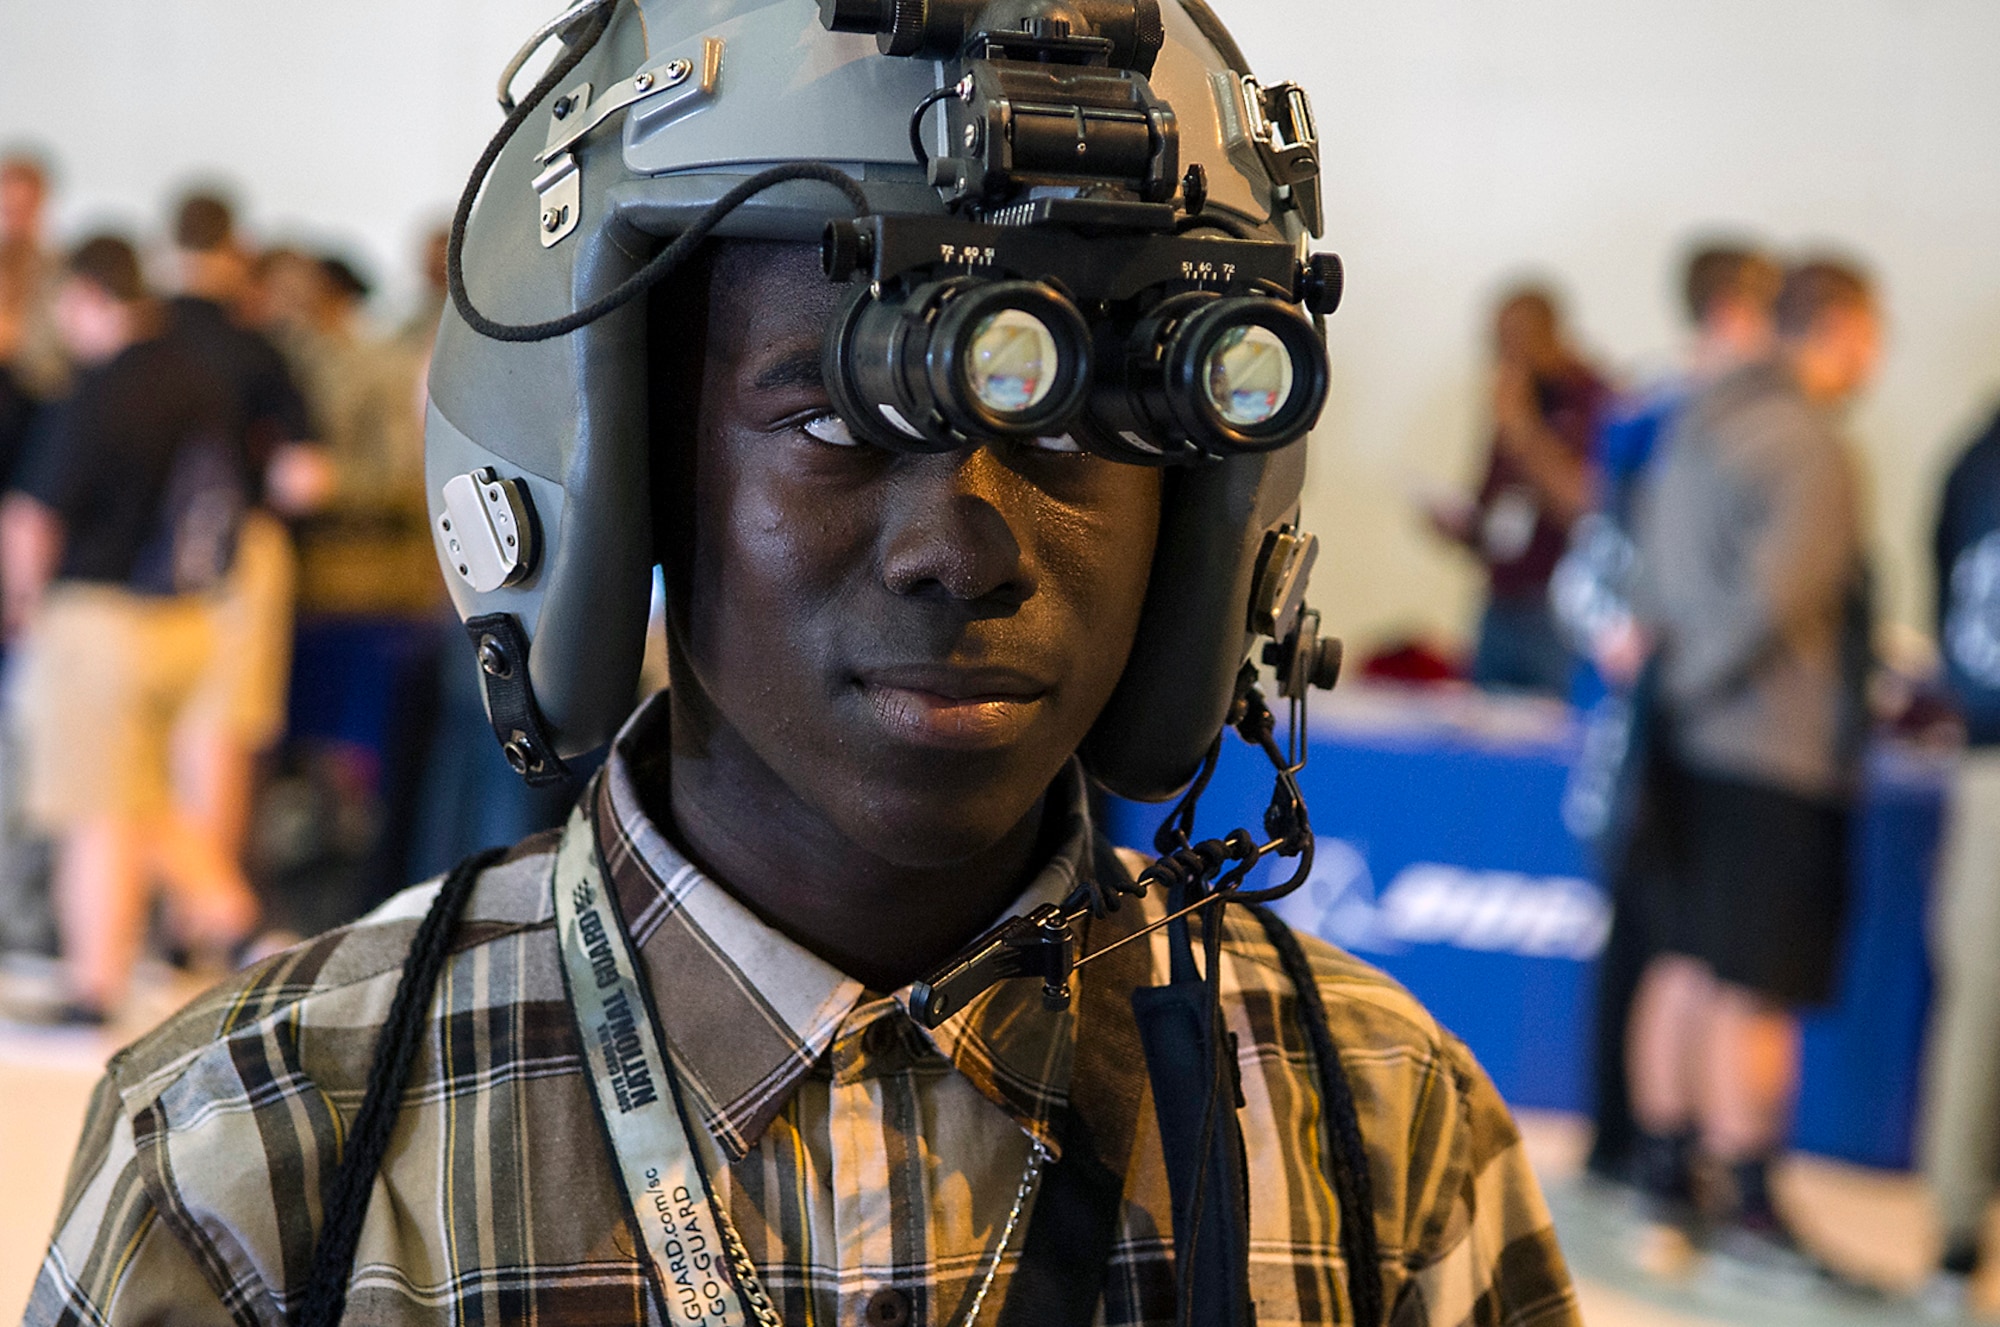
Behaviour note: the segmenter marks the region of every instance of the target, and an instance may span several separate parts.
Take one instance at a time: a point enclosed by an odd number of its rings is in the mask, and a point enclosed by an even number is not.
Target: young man
[[[1848,818],[1865,726],[1866,610],[1861,495],[1853,461],[1833,413],[1871,380],[1879,354],[1880,322],[1868,283],[1844,264],[1815,260],[1789,271],[1776,305],[1777,356],[1723,377],[1691,404],[1672,436],[1641,517],[1642,598],[1661,651],[1660,830],[1670,861],[1647,884],[1648,926],[1663,953],[1646,968],[1631,1017],[1630,1073],[1634,1111],[1641,1127],[1641,1181],[1676,1223],[1691,1220],[1691,1167],[1697,1147],[1720,1163],[1733,1181],[1720,1244],[1755,1259],[1796,1259],[1794,1238],[1771,1198],[1769,1167],[1782,1146],[1797,1073],[1797,1009],[1832,997],[1843,909]]]
[[[248,284],[251,260],[237,232],[232,204],[217,194],[197,191],[180,199],[172,218],[173,264],[177,290],[166,304],[167,334],[178,348],[221,380],[232,401],[249,490],[230,577],[212,606],[217,642],[210,665],[211,686],[228,701],[210,709],[184,735],[177,764],[186,800],[233,859],[241,861],[246,846],[257,759],[282,733],[289,688],[296,567],[285,518],[301,516],[320,503],[331,481],[308,406],[278,350],[260,334],[242,325],[233,311]]]
[[[24,743],[28,815],[59,840],[55,891],[69,994],[59,1021],[102,1024],[117,1009],[144,938],[152,877],[167,882],[173,921],[190,946],[223,953],[250,936],[259,908],[236,862],[172,788],[170,764],[179,737],[227,699],[203,684],[215,646],[208,597],[229,572],[245,487],[227,386],[161,334],[160,313],[143,288],[136,254],[124,240],[100,235],[72,254],[56,298],[55,317],[79,373],[73,392],[37,436],[0,513],[9,631],[26,632],[24,672],[14,700]]]
[[[33,151],[19,150],[0,155],[0,372],[8,373],[19,387],[40,400],[57,395],[65,385],[69,366],[51,317],[51,302],[60,264],[58,255],[50,250],[45,233],[50,186],[50,167]]]
[[[1942,490],[1933,544],[1940,646],[1946,675],[1964,723],[1965,742],[1954,781],[1948,830],[1939,863],[1939,901],[1930,939],[1938,990],[1928,1033],[1922,1162],[1943,1238],[1938,1272],[1927,1296],[1953,1312],[1964,1312],[1971,1284],[1981,1269],[1985,1216],[2000,1180],[2000,1060],[2000,984],[1994,980],[1993,948],[2000,931],[2000,716],[2000,416],[1995,416],[1959,457]]]
[[[1564,551],[1572,523],[1588,510],[1594,489],[1590,452],[1609,390],[1569,343],[1555,295],[1539,287],[1524,287],[1503,297],[1494,316],[1493,440],[1485,474],[1473,503],[1462,510],[1440,507],[1431,512],[1434,526],[1475,553],[1488,570],[1488,597],[1479,622],[1471,679],[1480,686],[1561,696],[1568,694],[1574,660],[1559,635],[1549,596],[1550,579]]]
[[[1592,716],[1620,734],[1600,766],[1604,799],[1597,846],[1602,872],[1615,897],[1614,919],[1598,968],[1592,1174],[1621,1183],[1629,1179],[1636,1128],[1630,1113],[1625,1050],[1631,1004],[1644,965],[1654,956],[1634,881],[1653,866],[1631,848],[1651,843],[1638,826],[1648,814],[1644,782],[1645,756],[1649,749],[1650,697],[1633,691],[1652,648],[1631,607],[1638,558],[1633,529],[1641,495],[1658,459],[1661,441],[1696,394],[1722,377],[1771,354],[1773,336],[1772,307],[1784,275],[1778,264],[1757,250],[1739,243],[1707,243],[1690,253],[1682,270],[1682,305],[1694,333],[1679,374],[1613,406],[1596,442],[1600,490],[1595,514],[1579,524],[1552,586],[1552,599],[1571,639],[1589,645],[1586,651],[1613,694]]]
[[[1157,896],[1090,920],[1071,1010],[1050,1009],[1035,983],[1003,982],[946,1017],[913,985],[1001,919],[1126,872],[1093,827],[1086,788],[1122,754],[1090,751],[1132,670],[1200,482],[1261,473],[1262,460],[1173,477],[1031,433],[918,452],[859,441],[874,422],[836,409],[824,369],[846,292],[826,279],[817,246],[777,235],[732,240],[679,269],[649,311],[579,338],[598,355],[577,396],[553,393],[566,428],[603,427],[600,475],[643,460],[639,558],[667,568],[672,685],[628,722],[568,826],[277,959],[195,1007],[119,1059],[98,1102],[28,1320],[325,1321],[329,1285],[352,1321],[931,1323],[1173,1322],[1177,1295],[1171,1166],[1143,1069],[1133,996],[1166,976],[1168,940],[1104,949],[1162,911]],[[1239,1265],[1261,1324],[1376,1322],[1574,1324],[1576,1305],[1518,1137],[1478,1066],[1406,993],[1359,963],[1315,944],[1302,997],[1276,941],[1239,920],[1218,954],[1250,1197]],[[530,772],[555,758],[539,706],[587,733],[579,694],[560,689],[561,614],[475,583],[477,538],[501,552],[533,494],[551,545],[536,594],[556,596],[565,560],[618,551],[628,484],[554,495],[511,462],[489,461],[435,517],[503,740]],[[702,131],[754,123],[750,159],[811,160],[795,137],[835,121],[810,79],[754,80],[763,52],[869,77],[842,141],[861,155],[875,114],[918,201],[937,197],[906,162],[908,109],[935,87],[929,63],[884,64],[873,40],[828,37],[809,14],[759,7],[776,30],[726,27],[744,81],[720,84]],[[601,251],[556,240],[523,254],[514,277],[474,279],[441,333],[431,427],[434,483],[494,421],[517,427],[527,364],[562,373],[578,360],[493,349],[466,313],[519,317],[542,274]],[[442,979],[409,1025],[390,1015],[406,961],[442,965]],[[1213,49],[1176,7],[1172,49],[1204,96]],[[1323,1079],[1300,1012],[1317,997],[1339,1054]],[[684,5],[651,12],[656,62],[691,35]],[[468,273],[513,237],[502,207],[466,243]],[[367,1091],[384,1023],[414,1059]],[[628,84],[631,28],[611,25],[601,79]],[[583,663],[599,660],[622,630],[586,607]],[[1004,399],[1033,397],[1039,377],[1013,356]],[[1016,39],[1070,51],[1071,29],[1050,24]],[[470,888],[464,914],[448,925],[417,918]],[[592,189],[619,176],[607,150],[584,159]],[[1028,1294],[1061,1284],[1068,1312],[1042,1315]],[[328,1175],[379,1145],[356,1189]],[[1229,591],[1220,629],[1242,640],[1242,608]],[[1247,415],[1264,380],[1218,399]],[[1326,1158],[1352,1143],[1360,1165],[1329,1175]],[[594,593],[623,573],[599,563],[583,583]],[[330,1230],[354,1250],[317,1265]],[[826,208],[815,187],[785,204]],[[1189,595],[1168,616],[1201,617]]]

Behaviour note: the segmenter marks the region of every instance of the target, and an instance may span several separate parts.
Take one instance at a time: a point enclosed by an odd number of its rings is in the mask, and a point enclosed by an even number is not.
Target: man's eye
[[[1059,436],[1039,437],[1027,440],[1022,445],[1030,449],[1050,453],[1073,454],[1081,453],[1083,449],[1070,434],[1059,435]]]
[[[813,417],[800,426],[807,435],[824,444],[841,447],[854,447],[860,445],[851,433],[845,421],[836,414],[830,413]]]

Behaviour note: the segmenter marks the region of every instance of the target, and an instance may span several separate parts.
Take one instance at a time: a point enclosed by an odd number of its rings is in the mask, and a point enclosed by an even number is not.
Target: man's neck
[[[894,991],[930,972],[993,924],[1055,850],[1044,829],[1051,820],[1045,798],[1000,843],[962,860],[929,864],[898,863],[863,850],[811,809],[731,733],[706,734],[701,742],[682,740],[682,712],[675,706],[671,758],[633,767],[646,811],[696,865],[783,934],[876,991]]]
[[[1704,335],[1696,341],[1689,355],[1689,374],[1697,384],[1717,381],[1738,369],[1767,358],[1769,354],[1769,345],[1745,343],[1730,335]]]
[[[246,271],[240,255],[228,250],[205,251],[177,250],[175,266],[175,293],[229,308],[239,300],[244,290]]]

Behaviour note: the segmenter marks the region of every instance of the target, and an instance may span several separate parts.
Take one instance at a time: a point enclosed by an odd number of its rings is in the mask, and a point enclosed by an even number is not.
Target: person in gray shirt
[[[1642,977],[1628,1044],[1634,1110],[1643,1132],[1639,1178],[1668,1230],[1753,1262],[1809,1262],[1770,1198],[1768,1167],[1782,1144],[1798,1074],[1797,1010],[1832,996],[1844,901],[1848,818],[1864,725],[1867,622],[1861,484],[1837,411],[1870,380],[1880,355],[1880,318],[1868,280],[1846,263],[1817,259],[1791,269],[1775,307],[1778,353],[1715,381],[1685,411],[1640,511],[1641,607],[1658,647],[1661,735],[1652,772],[1661,813],[1649,841],[1644,906],[1664,950]],[[1725,1201],[1697,1214],[1691,1171],[1698,1150],[1728,1169]]]

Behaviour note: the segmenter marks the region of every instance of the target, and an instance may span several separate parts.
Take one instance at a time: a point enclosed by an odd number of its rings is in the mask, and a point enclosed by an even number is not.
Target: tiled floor
[[[170,970],[149,964],[139,972],[131,1012],[118,1025],[100,1032],[43,1030],[0,1020],[0,1192],[7,1200],[0,1203],[0,1325],[18,1322],[50,1230],[91,1091],[108,1056],[195,993],[196,987]],[[44,999],[50,988],[50,974],[43,964],[11,957],[0,963],[0,1006]]]
[[[1708,1327],[1716,1323],[1761,1327],[1892,1327],[1939,1322],[1894,1299],[1876,1304],[1845,1302],[1795,1287],[1770,1288],[1732,1284],[1707,1271],[1672,1285],[1647,1278],[1634,1264],[1640,1233],[1623,1202],[1592,1189],[1576,1178],[1586,1135],[1580,1123],[1565,1116],[1535,1116],[1522,1121],[1581,1287],[1587,1322],[1593,1327]],[[0,1022],[0,1190],[10,1201],[0,1202],[0,1325],[17,1321],[49,1230],[92,1084],[109,1053],[190,992],[184,984],[156,971],[143,986],[143,1001],[132,1022],[105,1034],[35,1031]],[[1900,1289],[1922,1279],[1934,1239],[1920,1189],[1913,1179],[1808,1159],[1796,1163],[1782,1179],[1784,1193],[1808,1234],[1845,1268]],[[36,973],[0,970],[0,989],[36,982]]]
[[[1952,1315],[1926,1316],[1909,1297],[1929,1271],[1936,1237],[1922,1188],[1913,1176],[1875,1171],[1813,1157],[1794,1158],[1779,1179],[1780,1198],[1811,1245],[1841,1270],[1883,1289],[1880,1298],[1868,1299],[1834,1293],[1813,1284],[1749,1281],[1721,1266],[1698,1264],[1670,1282],[1644,1273],[1639,1267],[1650,1258],[1645,1233],[1626,1198],[1579,1179],[1580,1161],[1588,1140],[1584,1123],[1569,1116],[1528,1116],[1522,1122],[1582,1294],[1586,1319],[1593,1327],[1706,1327],[1710,1324],[1741,1324],[1745,1327],[1899,1327],[1969,1321]],[[1988,1313],[2000,1308],[1989,1285],[1981,1286],[1981,1308]]]

